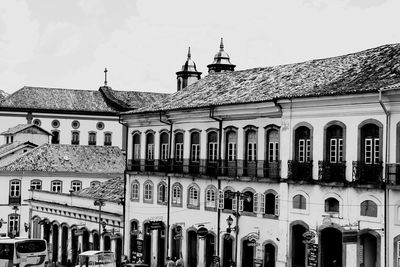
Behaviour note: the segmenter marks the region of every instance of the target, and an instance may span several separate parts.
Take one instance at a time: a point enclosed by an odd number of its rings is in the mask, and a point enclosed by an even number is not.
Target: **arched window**
[[[160,182],[158,186],[158,203],[161,204],[166,204],[168,200],[168,193],[167,186],[164,182]]]
[[[146,159],[150,161],[154,160],[154,134],[150,132],[146,136]]]
[[[200,199],[199,192],[200,194],[199,189],[197,185],[190,185],[188,191],[188,207],[199,207],[199,197]]]
[[[169,157],[169,136],[167,132],[162,132],[160,135],[160,159],[163,161],[167,161]]]
[[[298,194],[293,197],[293,209],[299,209],[306,210],[306,198],[302,195]]]
[[[248,130],[246,133],[246,160],[250,162],[252,161],[256,161],[257,159],[257,132],[254,130]]]
[[[232,205],[233,191],[232,191],[228,189],[224,191],[224,209],[228,210],[232,210]]]
[[[370,123],[365,125],[361,128],[361,160],[366,164],[379,164],[381,160],[380,148],[379,127],[374,124]]]
[[[343,129],[341,126],[337,125],[332,125],[327,128],[326,133],[326,158],[329,163],[342,163],[344,160],[344,150],[343,133]]]
[[[175,183],[172,187],[172,205],[177,206],[182,206],[182,187],[179,183]]]
[[[362,202],[360,206],[360,215],[363,216],[373,217],[377,217],[377,205],[374,201],[368,200],[366,200]]]
[[[183,160],[183,154],[184,138],[183,133],[179,132],[175,134],[175,161],[178,162],[182,162]]]
[[[254,194],[253,192],[248,190],[248,191],[243,192],[244,197],[243,198],[243,209],[239,208],[239,209],[244,211],[247,212],[253,212],[254,210]]]
[[[340,212],[339,211],[339,202],[336,198],[330,197],[332,198],[327,198],[325,201],[325,212],[336,213]]]
[[[140,135],[141,134],[137,133],[132,136],[133,145],[132,146],[133,150],[132,151],[132,159],[135,161],[139,161],[140,159]]]
[[[279,216],[279,195],[273,192],[270,192],[265,194],[265,214],[270,215]]]
[[[14,237],[18,237],[20,232],[20,215],[15,213],[8,215],[8,236],[13,238]]]
[[[146,181],[144,184],[144,189],[143,198],[144,202],[152,202],[153,200],[153,185],[151,181]]]
[[[138,201],[139,201],[140,186],[138,181],[134,181],[132,184],[131,191],[131,200]]]
[[[218,157],[218,136],[217,132],[213,131],[212,131],[207,134],[208,139],[208,146],[207,157],[208,161],[213,162],[217,161]]]
[[[295,160],[301,163],[308,162],[312,161],[311,160],[311,132],[309,128],[305,126],[299,126],[295,131]]]
[[[216,208],[216,204],[217,192],[216,188],[213,186],[208,186],[206,189],[206,198],[205,207],[208,208]]]
[[[199,162],[200,160],[200,133],[198,132],[192,132],[191,135],[191,156],[190,158],[191,162]]]

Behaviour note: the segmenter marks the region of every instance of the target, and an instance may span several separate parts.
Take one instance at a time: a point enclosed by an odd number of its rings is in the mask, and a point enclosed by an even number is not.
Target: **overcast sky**
[[[262,0],[258,1],[212,0],[192,1],[188,0],[0,0],[0,89],[11,93],[26,85],[35,86],[97,90],[104,80],[103,70],[107,66],[109,85],[116,90],[134,90],[172,93],[176,91],[176,74],[186,59],[188,46],[192,47],[192,57],[203,77],[207,74],[206,65],[212,62],[214,54],[218,52],[220,37],[224,38],[225,50],[230,55],[232,63],[237,65],[236,70],[299,62],[312,59],[335,56],[354,52],[390,43],[400,43],[400,0]]]

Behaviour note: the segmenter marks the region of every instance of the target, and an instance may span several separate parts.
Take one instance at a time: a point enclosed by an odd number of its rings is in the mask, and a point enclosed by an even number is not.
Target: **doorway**
[[[342,255],[343,251],[342,238],[342,232],[336,228],[328,227],[323,229],[320,233],[321,249],[321,259],[322,267],[342,267]]]
[[[360,257],[360,266],[363,267],[378,267],[379,265],[378,259],[377,255],[380,255],[377,248],[378,248],[378,241],[377,237],[370,233],[365,233],[361,235],[360,236],[360,247],[359,247],[362,257]]]
[[[305,267],[306,253],[306,248],[304,243],[303,242],[303,234],[307,231],[306,227],[300,224],[296,224],[292,226],[291,243],[292,265],[294,267]]]
[[[265,243],[264,250],[264,267],[275,267],[275,263],[276,261],[275,257],[276,253],[276,250],[274,245],[270,243],[266,244]]]
[[[188,252],[187,250],[188,256],[188,266],[191,267],[196,267],[197,265],[197,257],[198,253],[197,244],[197,232],[194,230],[189,230],[188,233]]]
[[[255,243],[250,241],[246,239],[242,243],[242,267],[253,267],[254,265],[254,248]]]

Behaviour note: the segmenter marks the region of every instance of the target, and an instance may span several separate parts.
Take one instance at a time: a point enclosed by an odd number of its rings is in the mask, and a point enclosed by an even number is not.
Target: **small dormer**
[[[2,134],[5,138],[5,143],[8,144],[15,142],[30,142],[37,145],[47,144],[49,141],[49,137],[53,135],[39,126],[34,124],[20,124],[16,126],[8,129],[7,131],[0,133],[1,136]]]

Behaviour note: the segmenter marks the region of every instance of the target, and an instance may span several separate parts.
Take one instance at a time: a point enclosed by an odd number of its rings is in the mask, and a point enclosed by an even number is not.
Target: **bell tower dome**
[[[186,61],[182,67],[181,71],[176,72],[177,78],[177,91],[183,90],[185,88],[191,84],[197,81],[201,78],[202,73],[197,71],[196,65],[194,61],[191,58],[191,54],[190,47],[189,46],[188,52],[187,59]]]
[[[230,62],[230,58],[228,54],[224,51],[223,38],[221,38],[220,49],[218,53],[214,55],[214,61],[210,64],[207,66],[209,70],[209,73],[232,71],[233,71],[236,66]]]

